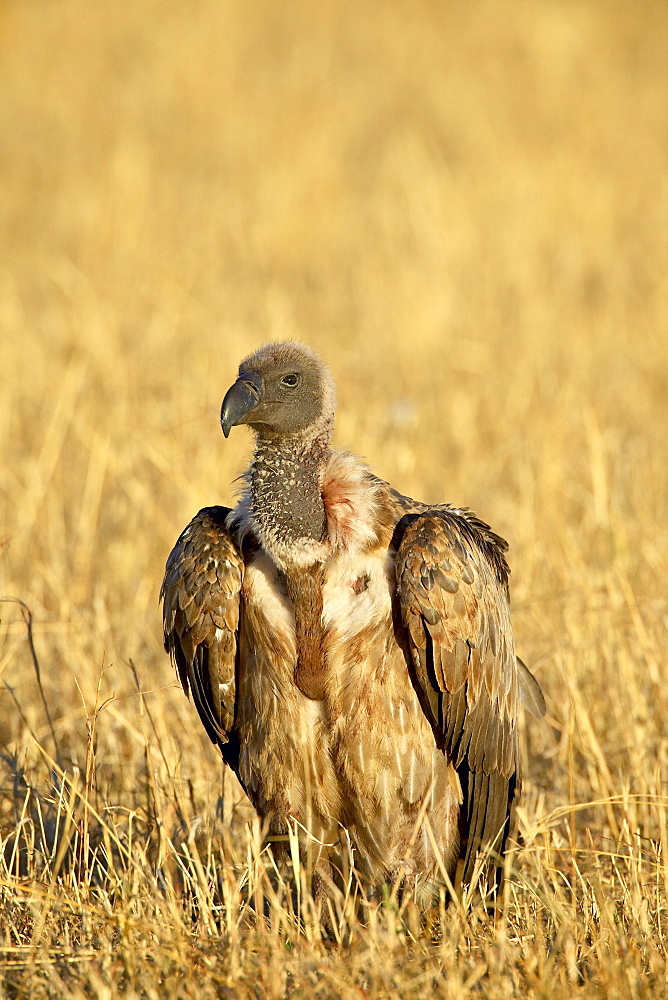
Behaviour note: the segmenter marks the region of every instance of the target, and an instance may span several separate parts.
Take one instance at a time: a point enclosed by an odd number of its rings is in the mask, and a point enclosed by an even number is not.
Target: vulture
[[[427,505],[400,494],[351,453],[330,447],[336,405],[334,381],[324,362],[304,344],[289,341],[265,344],[243,361],[221,407],[221,426],[226,439],[234,425],[247,424],[255,434],[255,448],[238,505],[204,507],[186,526],[168,557],[162,591],[165,646],[210,738],[236,776],[271,835],[278,840],[295,830],[324,892],[351,863],[372,895],[399,881],[426,908],[445,886],[473,884],[484,870],[497,885],[519,783],[518,714],[521,699],[539,717],[546,707],[538,682],[515,653],[509,609],[507,543],[470,510],[445,504]]]

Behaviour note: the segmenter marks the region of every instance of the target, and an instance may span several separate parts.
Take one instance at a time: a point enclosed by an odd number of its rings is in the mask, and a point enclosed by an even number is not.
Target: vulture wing
[[[464,882],[471,882],[477,849],[487,846],[502,854],[510,823],[510,810],[518,778],[517,716],[520,692],[509,610],[508,569],[504,554],[508,544],[468,511],[433,509],[403,518],[408,522],[397,551],[396,573],[401,614],[414,667],[413,682],[438,741],[458,771],[464,796],[463,832]]]
[[[244,563],[242,554],[224,524],[230,508],[215,506],[201,509],[180,535],[167,561],[165,577],[161,588],[165,647],[175,666],[185,694],[190,692],[202,722],[212,742],[220,747],[224,757],[234,717],[235,693],[235,668],[240,597]]]

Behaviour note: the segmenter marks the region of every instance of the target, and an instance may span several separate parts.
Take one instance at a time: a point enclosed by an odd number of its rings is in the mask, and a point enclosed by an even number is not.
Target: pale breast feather
[[[272,676],[279,689],[292,682],[297,653],[295,641],[294,614],[286,589],[283,575],[270,557],[260,549],[248,557],[242,589],[243,633],[246,641],[242,649],[242,670],[247,673],[251,672],[258,658],[262,655],[264,667],[260,673]]]
[[[391,618],[391,587],[394,577],[394,556],[385,549],[378,548],[363,554],[345,552],[334,556],[328,561],[323,590],[323,623],[328,632],[330,643],[345,643],[365,629]]]

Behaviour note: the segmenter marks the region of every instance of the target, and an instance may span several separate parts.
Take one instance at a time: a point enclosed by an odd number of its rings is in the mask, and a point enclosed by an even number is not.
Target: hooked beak
[[[225,437],[228,437],[232,426],[244,423],[246,418],[262,400],[262,381],[258,372],[250,371],[242,374],[228,390],[223,400],[221,408],[221,426]]]

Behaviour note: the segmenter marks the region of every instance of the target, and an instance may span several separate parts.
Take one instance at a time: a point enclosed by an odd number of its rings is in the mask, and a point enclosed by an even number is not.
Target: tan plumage
[[[402,873],[425,903],[443,880],[443,865],[453,879],[461,857],[463,882],[471,882],[478,848],[491,847],[503,854],[519,775],[517,724],[521,689],[536,712],[545,710],[539,686],[526,667],[516,660],[509,612],[506,543],[472,513],[444,505],[429,507],[398,494],[353,456],[329,449],[334,407],[333,384],[325,366],[303,344],[267,344],[241,365],[239,378],[223,402],[222,421],[226,435],[235,423],[250,423],[258,436],[245,494],[234,510],[217,506],[200,511],[183,532],[169,558],[163,588],[165,644],[211,738],[274,833],[283,833],[293,820],[316,849],[316,865],[324,883],[346,864],[339,845],[350,842],[356,867],[373,889]]]

